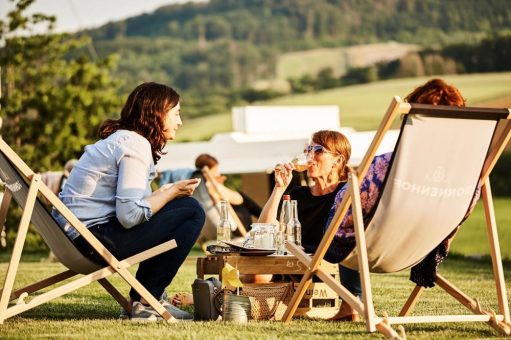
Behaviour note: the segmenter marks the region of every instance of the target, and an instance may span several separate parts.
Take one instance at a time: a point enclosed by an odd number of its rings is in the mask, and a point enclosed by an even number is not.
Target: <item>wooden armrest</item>
[[[133,265],[141,262],[177,247],[177,242],[173,239],[154,247],[132,256],[122,261],[120,261],[121,267],[127,268]]]

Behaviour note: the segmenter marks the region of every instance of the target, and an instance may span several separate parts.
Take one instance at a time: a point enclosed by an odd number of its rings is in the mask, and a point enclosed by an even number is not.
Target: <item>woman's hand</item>
[[[155,193],[166,192],[172,199],[176,198],[181,197],[191,196],[196,188],[200,183],[201,180],[198,178],[191,179],[183,180],[172,183],[169,183],[164,185],[154,192]]]
[[[276,187],[284,189],[288,187],[292,179],[292,172],[295,168],[295,166],[291,163],[286,163],[282,164],[277,164],[274,169],[274,172]]]
[[[169,183],[164,185],[155,191],[150,195],[144,198],[148,202],[151,207],[153,214],[157,213],[164,205],[176,198],[183,197],[191,196],[196,188],[200,183],[200,179],[196,178],[184,180],[173,183]]]
[[[283,164],[277,164],[274,169],[275,182],[275,186],[268,200],[264,206],[257,222],[264,223],[274,223],[277,219],[277,215],[279,203],[285,191],[289,185],[292,179],[292,172],[295,168],[294,164],[288,163]]]

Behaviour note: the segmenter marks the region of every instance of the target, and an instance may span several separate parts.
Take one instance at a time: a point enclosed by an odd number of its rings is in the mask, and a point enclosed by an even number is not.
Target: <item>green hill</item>
[[[339,88],[307,94],[288,96],[269,101],[256,103],[261,105],[338,105],[340,109],[341,126],[350,126],[358,130],[371,130],[376,129],[390,101],[394,95],[404,97],[416,87],[421,85],[431,77],[423,77],[392,80]],[[467,105],[478,106],[492,106],[511,107],[511,71],[502,73],[494,73],[463,75],[449,75],[440,77],[458,87],[467,100]],[[231,131],[230,112],[192,120],[185,120],[182,128],[178,133],[178,140],[195,140],[206,139],[218,132]],[[186,112],[186,103],[182,109]]]
[[[456,43],[476,44],[483,38],[509,32],[511,25],[511,2],[507,0],[475,1],[406,0],[211,0],[207,2],[163,6],[154,12],[107,24],[99,28],[79,33],[91,35],[100,58],[114,52],[119,55],[118,75],[124,80],[123,92],[127,92],[142,81],[156,81],[171,84],[188,98],[188,117],[197,117],[220,112],[246,98],[242,92],[260,80],[281,80],[291,76],[317,72],[327,59],[339,76],[347,65],[355,65],[372,53],[344,55],[338,60],[338,49],[350,46],[397,41],[404,44],[417,44],[425,48],[441,48]],[[293,56],[287,53],[324,48],[320,55],[310,52],[307,60],[302,59],[304,51]],[[306,61],[300,67],[294,62]]]

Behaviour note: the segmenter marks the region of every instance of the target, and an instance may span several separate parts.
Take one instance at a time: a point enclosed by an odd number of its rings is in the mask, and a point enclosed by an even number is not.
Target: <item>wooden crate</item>
[[[299,306],[302,308],[329,308],[333,307],[337,308],[339,307],[338,300],[339,302],[338,295],[328,286],[322,282],[312,282],[307,289],[303,298]],[[294,283],[294,291],[298,287],[298,283]]]

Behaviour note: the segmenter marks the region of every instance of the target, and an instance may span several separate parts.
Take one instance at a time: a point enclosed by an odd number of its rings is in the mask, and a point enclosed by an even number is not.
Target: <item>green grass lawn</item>
[[[164,338],[195,339],[199,338],[218,339],[262,339],[279,338],[322,339],[342,336],[351,339],[368,339],[363,323],[335,323],[318,320],[298,319],[287,325],[277,322],[251,322],[247,325],[236,325],[219,322],[193,322],[167,325],[163,323],[149,324],[138,324],[118,319],[119,307],[98,284],[94,283],[77,291],[8,320],[0,328],[0,338],[69,338]],[[462,256],[488,254],[488,243],[484,227],[484,215],[482,207],[479,203],[470,218],[466,221],[453,243],[451,254],[441,266],[440,271],[444,276],[471,296],[479,298],[483,307],[498,310],[490,262],[487,257]],[[375,305],[378,313],[385,311],[390,315],[397,314],[414,285],[408,280],[408,270],[394,274],[375,274],[371,275]],[[405,325],[407,336],[412,339],[498,338],[498,334],[484,323],[464,324],[443,324]],[[509,296],[511,279],[511,199],[495,199],[495,206],[502,253],[508,260],[503,264],[507,281],[506,286]],[[42,262],[46,254],[29,254],[24,256],[15,286],[19,287],[63,270],[61,264]],[[417,313],[465,313],[464,308],[439,289],[435,288],[425,291],[416,308]],[[201,254],[196,248],[181,268],[167,292],[171,295],[180,291],[191,291],[190,285],[195,277],[195,258]],[[0,257],[0,282],[3,281],[7,265],[8,255],[4,253]],[[127,295],[127,287],[120,278],[114,276],[112,282],[121,288],[122,293]],[[382,338],[381,334],[374,338]]]
[[[451,252],[466,256],[475,257],[486,256],[490,254],[489,249],[489,244],[486,232],[486,224],[482,200],[481,198],[473,212],[461,227],[452,244],[451,248]],[[502,257],[511,261],[511,198],[494,198],[494,205],[501,248]],[[511,280],[511,276],[507,279]],[[507,275],[511,274],[508,271]]]
[[[139,324],[118,319],[119,308],[115,301],[108,296],[98,284],[94,283],[73,293],[8,320],[0,327],[0,338],[66,338],[70,337],[84,339],[106,338],[110,339],[137,338],[212,339],[263,339],[284,338],[317,339],[343,337],[354,339],[368,339],[363,323],[334,323],[320,320],[298,319],[286,325],[279,322],[251,322],[246,325],[238,325],[220,322],[192,322],[176,324],[155,323]],[[450,280],[470,295],[477,296],[485,307],[496,308],[494,287],[491,278],[491,264],[483,259],[479,261],[453,256],[442,265],[442,273]],[[390,315],[397,313],[406,299],[413,286],[407,279],[409,273],[403,272],[398,274],[380,275],[372,275],[373,293],[377,312],[387,311]],[[450,324],[406,325],[407,336],[412,339],[497,338],[497,334],[483,322],[471,324]],[[465,313],[464,307],[458,306],[453,299],[439,289],[434,288],[426,290],[416,308],[416,312],[429,313]],[[20,268],[18,279],[21,285],[32,279],[55,273],[63,269],[61,265],[53,263],[24,262]],[[183,265],[168,292],[172,294],[178,291],[190,291],[190,286],[195,276],[195,258],[191,257]],[[127,294],[127,289],[119,277],[114,277],[112,282],[118,286],[124,288],[123,293]],[[504,268],[507,274],[511,269],[511,264],[507,263]],[[0,264],[1,272],[5,272],[6,263]],[[507,283],[508,294],[511,287]],[[383,338],[379,334],[373,338]]]
[[[382,118],[393,96],[397,95],[404,97],[414,89],[427,81],[430,77],[398,79],[338,88],[312,93],[282,97],[271,101],[261,102],[256,105],[338,105],[340,110],[340,120],[341,126],[349,126],[361,131],[366,130],[375,130]],[[445,75],[439,76],[458,87],[467,100],[467,105],[477,106],[482,104],[487,105],[498,98],[511,98],[511,71],[501,73],[495,73],[460,75]],[[231,112],[213,115],[192,120],[184,120],[184,124],[177,134],[178,141],[207,139],[215,133],[232,131]],[[182,111],[186,111],[185,105]],[[505,101],[503,105],[510,101]]]

